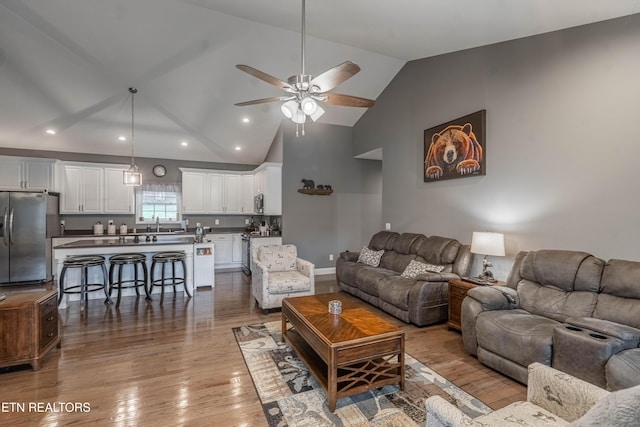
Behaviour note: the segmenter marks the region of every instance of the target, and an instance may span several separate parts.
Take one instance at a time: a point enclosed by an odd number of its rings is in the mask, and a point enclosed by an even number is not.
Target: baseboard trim
[[[315,269],[314,275],[324,275],[335,274],[336,270],[335,267],[332,267],[328,268],[321,268]]]

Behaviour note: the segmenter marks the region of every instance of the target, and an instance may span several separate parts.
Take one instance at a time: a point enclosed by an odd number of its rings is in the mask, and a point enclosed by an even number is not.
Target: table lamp
[[[482,269],[482,273],[476,278],[482,281],[491,282],[496,282],[492,272],[488,270],[489,267],[493,267],[493,264],[487,260],[487,256],[505,256],[504,236],[502,233],[486,232],[473,232],[471,247],[471,253],[482,255],[484,255]]]

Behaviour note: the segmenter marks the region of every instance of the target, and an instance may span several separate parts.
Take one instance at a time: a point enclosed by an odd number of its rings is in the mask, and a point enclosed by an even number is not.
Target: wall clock
[[[158,177],[162,177],[166,175],[166,167],[162,165],[155,165],[153,168],[153,174]]]

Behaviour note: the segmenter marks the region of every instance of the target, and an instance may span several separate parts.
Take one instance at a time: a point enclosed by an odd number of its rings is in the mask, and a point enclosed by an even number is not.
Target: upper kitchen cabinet
[[[135,214],[135,202],[134,187],[125,185],[123,181],[123,173],[129,167],[106,167],[104,170],[104,209],[103,213],[116,214]]]
[[[255,190],[255,194],[264,194],[264,215],[282,215],[282,165],[279,163],[264,163],[255,170],[255,182],[254,186]]]
[[[53,191],[55,183],[55,170],[54,166],[57,161],[50,159],[13,157],[9,156],[0,156],[0,190],[44,190]]]
[[[255,213],[255,206],[254,199],[255,201],[254,184],[254,174],[245,174],[241,176],[241,209],[242,213],[247,214],[251,214]]]
[[[223,171],[205,170],[181,168],[182,176],[182,190],[183,214],[231,214],[252,213],[244,209],[242,195],[243,175],[238,173],[231,173]]]
[[[188,171],[185,169],[181,169],[182,173],[182,192],[183,214],[202,214],[207,212],[206,194],[207,180],[207,173],[202,171]]]
[[[88,166],[65,164],[62,169],[62,177],[63,181],[60,202],[60,214],[98,214],[103,213],[104,168],[95,166]]]

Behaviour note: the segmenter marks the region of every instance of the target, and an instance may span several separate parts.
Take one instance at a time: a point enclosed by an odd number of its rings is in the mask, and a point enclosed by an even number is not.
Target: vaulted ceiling
[[[135,156],[146,157],[256,164],[262,162],[283,118],[277,103],[236,108],[233,103],[282,94],[279,90],[234,68],[236,64],[247,64],[284,80],[300,71],[301,0],[0,0],[0,147],[129,156],[131,152],[131,104],[128,87],[135,86]],[[403,66],[406,61],[624,16],[640,12],[640,0],[512,0],[307,0],[306,72],[316,75],[349,59],[363,69],[335,91],[375,99]],[[329,106],[319,122],[350,126],[355,124],[365,109]],[[46,129],[55,129],[56,135],[45,134]],[[120,135],[127,136],[127,142],[117,141]]]

